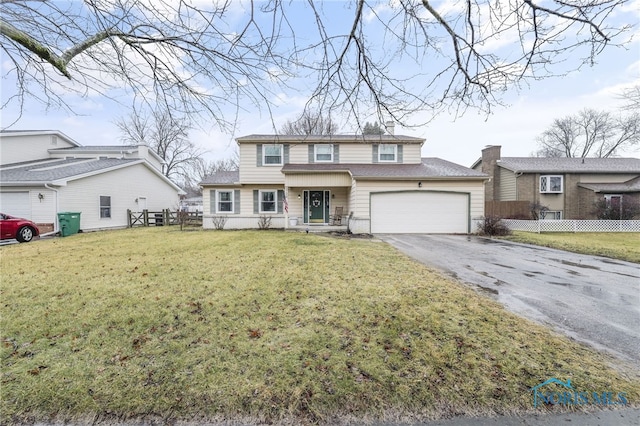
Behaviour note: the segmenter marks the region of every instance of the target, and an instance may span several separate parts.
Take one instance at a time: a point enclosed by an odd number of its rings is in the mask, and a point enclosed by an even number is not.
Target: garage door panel
[[[21,191],[15,192],[8,191],[4,192],[0,192],[0,211],[3,213],[22,218],[31,219],[32,211],[31,209],[30,196],[28,191]]]
[[[371,195],[371,233],[467,233],[469,224],[469,194],[462,193],[417,191],[405,192],[377,193]]]

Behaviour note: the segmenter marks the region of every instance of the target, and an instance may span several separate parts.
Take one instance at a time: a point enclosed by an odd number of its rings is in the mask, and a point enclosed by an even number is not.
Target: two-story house
[[[491,177],[485,187],[485,201],[524,201],[545,207],[547,210],[540,213],[541,219],[596,219],[594,203],[603,199],[608,203],[620,205],[623,199],[628,198],[640,203],[640,158],[551,158],[529,157],[501,157],[501,146],[489,146],[482,150],[482,157],[471,166],[475,170],[484,172]]]
[[[40,226],[43,233],[58,230],[57,214],[64,212],[80,212],[80,227],[83,231],[127,227],[129,218],[126,211],[177,209],[183,191],[163,174],[164,161],[151,149],[145,145],[83,146],[63,133],[55,130],[0,131],[0,212],[32,220]]]
[[[483,216],[485,174],[438,158],[421,158],[421,149],[425,139],[390,134],[386,135],[328,135],[320,136],[250,135],[236,139],[239,146],[239,170],[230,172],[220,172],[202,180],[204,211],[204,228],[214,228],[216,219],[225,218],[225,229],[243,229],[258,228],[260,218],[268,217],[273,228],[303,227],[303,229],[328,225],[336,211],[342,210],[344,217],[340,225],[356,233],[468,233],[476,230],[473,221]]]

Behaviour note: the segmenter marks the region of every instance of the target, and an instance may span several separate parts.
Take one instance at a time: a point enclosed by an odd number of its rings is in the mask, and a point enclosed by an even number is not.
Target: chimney
[[[498,170],[497,163],[501,158],[501,146],[494,146],[488,145],[482,151],[482,167],[481,171],[489,175],[491,179],[485,185],[485,201],[499,201],[499,188],[500,178]]]
[[[386,130],[388,135],[394,135],[394,133],[395,123],[392,121],[387,121],[385,124]]]

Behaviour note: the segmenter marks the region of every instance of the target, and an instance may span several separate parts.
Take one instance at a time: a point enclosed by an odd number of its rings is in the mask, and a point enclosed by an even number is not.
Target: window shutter
[[[289,144],[285,144],[284,146],[283,144],[283,164],[288,164],[289,162]]]
[[[339,163],[339,144],[333,144],[333,162],[335,163]]]
[[[234,214],[239,214],[240,212],[240,190],[234,190]]]
[[[258,214],[259,212],[259,192],[258,190],[254,190],[253,193],[253,212],[254,214]]]
[[[313,144],[309,144],[308,147],[308,160],[309,164],[311,164],[315,162],[314,160],[316,159],[314,157],[315,153],[314,146]]]
[[[283,212],[283,207],[284,191],[282,190],[278,190],[277,193],[277,213],[282,214]]]
[[[399,163],[403,163],[403,145],[399,145],[401,144],[397,145],[397,162]]]
[[[262,166],[262,144],[258,144],[256,145],[257,151],[257,165],[258,167]]]
[[[372,154],[373,152],[372,159],[372,163],[378,163],[378,144],[373,144],[372,147]]]
[[[210,190],[210,212],[211,214],[215,214],[217,210],[216,207],[216,191],[214,190]]]

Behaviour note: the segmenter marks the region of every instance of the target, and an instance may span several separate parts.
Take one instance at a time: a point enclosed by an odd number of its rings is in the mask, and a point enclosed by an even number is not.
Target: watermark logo
[[[534,407],[545,405],[559,405],[568,406],[591,405],[611,406],[624,405],[628,404],[627,396],[626,392],[615,392],[611,391],[599,392],[594,392],[578,391],[572,387],[570,378],[565,382],[556,378],[551,378],[530,389],[533,393],[533,401]],[[552,391],[544,388],[550,385],[557,385],[553,387],[560,390]]]

